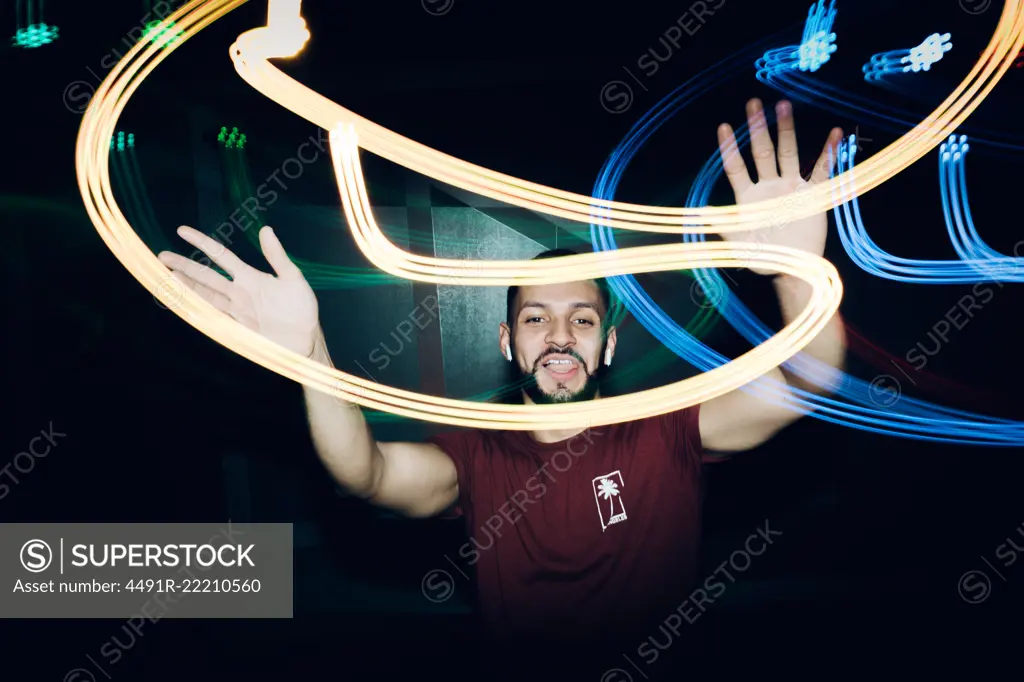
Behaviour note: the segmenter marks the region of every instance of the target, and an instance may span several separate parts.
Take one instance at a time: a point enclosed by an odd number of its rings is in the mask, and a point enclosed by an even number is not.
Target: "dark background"
[[[61,28],[60,40],[35,50],[2,49],[8,139],[0,220],[3,229],[10,395],[5,464],[48,424],[68,436],[0,501],[0,521],[280,521],[296,523],[295,619],[276,621],[162,621],[148,626],[109,672],[113,679],[245,678],[265,674],[383,677],[461,667],[471,643],[471,585],[457,576],[453,598],[436,605],[421,594],[421,580],[465,539],[458,521],[405,521],[339,496],[310,447],[299,386],[231,353],[159,306],[103,245],[84,210],[75,179],[74,152],[80,117],[61,100],[70,83],[106,75],[101,64],[147,11],[142,2],[53,2],[44,18]],[[709,573],[766,520],[784,535],[697,622],[709,658],[749,654],[762,661],[825,654],[865,658],[927,651],[1007,653],[1019,626],[1020,566],[1008,566],[983,604],[966,604],[956,588],[963,573],[981,568],[1024,521],[1018,448],[965,447],[886,437],[806,418],[765,446],[709,468],[705,507],[705,573]],[[649,78],[635,64],[688,7],[684,4],[551,2],[540,5],[458,1],[442,16],[432,16],[415,0],[354,3],[305,2],[304,12],[314,37],[286,71],[338,103],[393,130],[458,157],[519,177],[589,195],[602,163],[642,113],[698,71],[787,26],[786,44],[798,43],[809,3],[729,0]],[[221,125],[236,126],[249,137],[248,166],[257,185],[317,129],[263,97],[238,78],[226,53],[235,35],[264,22],[266,3],[249,2],[188,42],[157,69],[131,100],[118,127],[136,135],[138,164],[163,240],[188,254],[173,228],[186,223],[211,231],[232,211],[215,136]],[[837,8],[838,51],[820,73],[829,83],[925,115],[967,72],[998,20],[1001,3],[971,15],[954,0],[894,3],[846,0]],[[851,355],[850,372],[864,378],[893,373],[905,395],[1015,420],[1024,417],[1018,396],[1020,295],[1013,284],[1004,286],[929,362],[926,371],[950,382],[912,385],[895,372]],[[680,205],[697,170],[716,149],[715,128],[722,120],[741,125],[745,100],[758,95],[771,105],[781,96],[756,80],[750,73],[703,96],[654,136],[627,171],[617,199]],[[876,278],[858,269],[843,251],[833,229],[827,252],[844,278],[843,318],[899,360],[967,293],[972,285],[912,285]],[[934,152],[860,200],[872,239],[893,254],[918,258],[955,258],[943,225]],[[347,234],[330,165],[323,156],[292,183],[267,216],[294,256],[337,266],[369,268]],[[318,290],[323,321],[338,368],[352,373],[430,291],[393,283]],[[377,378],[384,383],[460,397],[479,391],[468,367],[497,367],[500,361],[490,328],[467,345],[459,320],[447,319],[443,316]],[[127,643],[120,621],[4,621],[0,649],[29,671],[21,679],[58,680],[115,636]],[[968,163],[973,218],[989,245],[1007,254],[1024,237],[1014,199],[1019,156],[978,144]],[[432,182],[363,151],[372,202],[404,229],[437,238],[448,224],[423,206],[463,206]],[[859,68],[874,52],[915,46],[932,32],[952,32],[953,51],[922,78],[918,99],[865,85]],[[589,246],[539,217],[492,210],[489,241],[469,247],[474,258],[515,257],[501,247]],[[803,164],[810,165],[831,125],[859,131],[869,156],[899,137],[899,129],[796,105]],[[1011,70],[969,124],[1012,137],[1019,119],[1024,70]],[[696,313],[686,276],[668,274],[639,277],[657,301],[683,325]],[[691,376],[695,371],[677,358],[654,371],[622,361],[613,376],[617,390],[636,390]],[[773,325],[777,320],[770,287],[755,276],[739,274],[743,300]],[[438,426],[373,416],[380,440],[423,438]],[[631,360],[657,355],[657,342],[632,319],[619,337]],[[612,115],[601,105],[601,88],[616,78],[632,84],[635,97],[628,111]],[[705,341],[733,356],[747,347],[720,322]],[[247,261],[267,267],[246,238],[236,248]],[[733,203],[727,185],[718,184],[711,203]],[[487,309],[472,320],[492,325],[504,311]],[[12,3],[5,3],[2,26],[14,34]],[[628,235],[629,244],[668,242],[660,237]],[[644,90],[624,74],[624,65],[643,81]]]

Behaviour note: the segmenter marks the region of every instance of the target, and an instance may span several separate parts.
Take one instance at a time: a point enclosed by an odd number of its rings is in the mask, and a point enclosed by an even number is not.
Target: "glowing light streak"
[[[862,68],[865,80],[870,83],[878,83],[888,76],[912,72],[929,71],[932,64],[938,62],[946,52],[952,49],[952,44],[948,42],[951,34],[947,33],[943,34],[934,33],[918,46],[909,50],[905,49],[879,53],[872,56],[869,61]]]
[[[12,38],[12,44],[16,47],[31,49],[37,48],[55,41],[59,36],[59,28],[43,21],[44,4],[42,0],[15,0],[16,33]]]
[[[1024,424],[938,405],[897,393],[875,381],[869,382],[841,373],[835,381],[834,396],[826,397],[797,389],[787,388],[776,382],[762,381],[742,389],[824,421],[887,435],[925,441],[1005,447],[1017,447],[1024,442]],[[629,162],[655,132],[685,106],[693,102],[709,80],[720,84],[726,74],[717,66],[695,77],[659,102],[633,126],[602,168],[594,187],[594,196],[611,200]],[[703,372],[729,362],[727,358],[695,339],[678,325],[656,304],[631,275],[610,277],[608,282],[618,297],[639,322],[674,353]],[[695,270],[694,275],[722,315],[753,345],[772,334],[771,330],[756,318],[732,293],[719,274],[712,270]],[[708,161],[691,188],[686,204],[703,206],[722,171],[721,160],[716,152]],[[792,370],[812,381],[829,369],[815,359],[799,354],[786,364]],[[611,229],[595,223],[590,226],[594,250],[605,251],[617,249]],[[737,143],[743,146],[750,136],[744,126],[736,131]],[[687,241],[704,240],[703,235],[695,234],[682,237]]]
[[[916,114],[890,105],[883,101],[873,101],[822,81],[801,70],[797,45],[768,50],[755,64],[757,78],[791,99],[809,103],[820,109],[902,134],[908,129],[912,130],[886,149],[904,145],[908,137],[924,125],[953,98],[973,91],[978,84],[970,84],[977,72],[987,58],[999,61],[997,78],[1001,78],[1017,62],[1012,56],[1020,53],[1024,44],[1019,33],[1011,33],[1004,36],[1010,44],[1005,54],[996,46],[995,35],[986,49],[979,54],[979,59],[971,73],[933,114],[921,122]],[[1000,150],[1024,151],[1024,147],[1019,136],[980,131],[971,133],[975,143]],[[870,64],[865,68],[865,77],[868,82],[889,87],[882,74],[872,75]],[[860,187],[861,173],[876,157],[857,168],[856,191],[860,194],[874,187]],[[1014,8],[1007,3],[1003,8],[1002,22]],[[962,126],[951,129],[943,129],[943,138]],[[841,181],[850,184],[849,178]],[[835,191],[835,184],[829,191]]]
[[[1017,282],[1024,281],[1024,261],[997,253],[982,242],[975,228],[966,199],[965,175],[963,171],[964,156],[969,148],[966,144],[966,136],[952,136],[939,148],[940,187],[947,231],[961,260],[926,260],[901,257],[887,253],[876,245],[868,234],[863,221],[858,200],[854,198],[843,202],[833,210],[841,240],[850,258],[862,269],[877,276],[897,281],[924,284],[974,283],[984,280],[994,280]],[[855,137],[851,135],[840,147],[839,169],[853,168],[857,149]]]
[[[306,88],[269,63],[267,59],[294,56],[305,42],[301,35],[279,34],[266,27],[244,32],[230,50],[238,73],[259,91],[300,116],[330,131],[349,123],[355,127],[362,148],[416,171],[460,188],[526,209],[581,222],[593,222],[622,229],[679,234],[749,231],[784,207],[785,197],[740,206],[692,207],[655,207],[602,200],[535,184],[459,160],[403,137],[365,119]],[[1009,0],[984,57],[946,101],[899,140],[877,154],[857,169],[856,192],[865,193],[918,159],[953,131],[973,110],[995,85],[992,77],[1003,73],[999,60],[1006,62],[1014,40],[1023,47],[1021,0]],[[833,207],[833,193],[840,185],[838,179],[817,186],[792,219],[810,216]],[[796,48],[786,48],[790,56]]]
[[[270,65],[268,59],[294,55],[309,37],[305,27],[291,21],[280,32],[269,26],[243,33],[229,51],[239,73],[257,89],[308,120],[333,131],[331,149],[345,212],[361,250],[382,269],[420,281],[440,282],[457,275],[474,285],[540,284],[628,273],[695,268],[756,266],[806,279],[813,287],[811,302],[793,323],[743,356],[692,379],[636,394],[556,407],[485,405],[449,400],[386,387],[329,369],[278,346],[234,321],[187,289],[176,296],[167,291],[168,271],[144,246],[111,199],[106,144],[128,99],[141,82],[178,44],[159,53],[156,45],[134,47],[98,88],[83,119],[76,152],[80,190],[93,223],[112,252],[140,282],[190,324],[247,358],[304,384],[369,407],[421,419],[484,428],[571,428],[620,422],[679,409],[748,384],[770,368],[788,360],[811,340],[837,309],[842,287],[833,267],[827,261],[796,250],[765,246],[755,260],[744,256],[751,245],[733,243],[691,244],[634,248],[615,253],[599,253],[542,261],[463,261],[414,257],[390,244],[373,221],[358,160],[358,146],[463,189],[542,213],[627,229],[693,234],[751,229],[769,213],[786,207],[786,198],[742,206],[669,209],[604,201],[530,183],[455,159],[386,130],[317,95]],[[1022,0],[1009,0],[985,56],[952,95],[920,125],[858,169],[857,192],[867,191],[914,161],[971,112],[995,85],[999,59],[1006,58],[1012,42],[1024,39]],[[194,0],[172,16],[183,32],[183,41],[243,2],[239,0]],[[840,177],[822,185],[789,219],[797,219],[829,208]],[[476,271],[459,274],[468,266]]]
[[[800,70],[815,72],[825,63],[829,60],[838,47],[834,43],[837,35],[831,31],[836,13],[834,0],[831,1],[827,10],[824,4],[824,0],[820,0],[816,5],[812,5],[809,10],[802,41],[800,45],[793,56],[797,58],[797,65]]]
[[[904,72],[911,71],[930,70],[931,65],[941,60],[944,53],[952,49],[952,45],[949,41],[951,33],[940,34],[934,33],[923,42],[910,50],[910,54],[901,59],[901,63],[907,64],[903,69]]]
[[[641,393],[555,407],[484,404],[440,398],[387,387],[334,370],[291,352],[239,324],[186,288],[177,297],[166,290],[167,270],[146,248],[112,199],[106,144],[103,156],[96,153],[97,138],[106,140],[132,92],[175,45],[157,54],[154,47],[135,47],[97,90],[84,116],[77,149],[77,167],[80,187],[87,210],[106,244],[136,278],[179,316],[236,352],[285,376],[358,404],[410,417],[467,426],[526,430],[567,428],[614,423],[670,412],[711,398],[749,383],[805,346],[821,329],[837,310],[843,289],[833,266],[825,260],[794,249],[778,247],[766,250],[759,262],[767,268],[807,280],[814,291],[808,307],[777,336],[717,371]],[[547,261],[490,261],[474,262],[416,257],[401,251],[386,239],[372,216],[359,159],[356,127],[350,123],[331,132],[331,151],[345,215],[361,250],[383,270],[420,281],[443,283],[457,277],[472,285],[538,284],[571,281],[621,272],[646,272],[704,266],[739,267],[745,264],[734,255],[740,249],[730,244],[634,248],[623,254],[591,254]],[[212,0],[204,3],[191,3],[172,19],[182,28],[185,39],[240,2]],[[289,28],[281,42],[267,41],[271,52],[294,48],[302,36]],[[208,7],[208,14],[187,11]]]

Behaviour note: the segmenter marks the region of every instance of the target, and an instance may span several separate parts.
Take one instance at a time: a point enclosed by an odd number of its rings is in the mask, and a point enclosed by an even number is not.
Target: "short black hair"
[[[518,310],[514,310],[516,299],[519,289],[516,285],[508,286],[507,295],[507,302],[506,321],[510,328],[514,328],[515,322],[518,316]],[[609,316],[611,299],[609,287],[604,278],[593,280],[597,285],[602,301],[604,309],[602,316],[602,326],[607,326],[607,320]],[[565,248],[561,248],[543,251],[530,260],[537,260],[560,257],[575,255],[579,255],[578,252]]]

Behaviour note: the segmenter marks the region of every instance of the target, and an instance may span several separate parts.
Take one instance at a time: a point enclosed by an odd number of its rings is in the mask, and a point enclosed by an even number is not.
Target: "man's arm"
[[[742,389],[735,390],[704,403],[699,414],[700,431],[703,445],[708,450],[727,452],[747,450],[760,445],[805,414],[792,400],[792,389],[796,388],[822,395],[833,393],[838,384],[845,361],[846,349],[845,331],[840,317],[837,313],[800,353],[821,362],[824,366],[809,367],[810,363],[800,364],[808,380],[785,367],[777,367]],[[811,286],[802,280],[781,274],[772,280],[778,295],[784,324],[788,324],[800,314],[810,298]],[[777,396],[769,394],[771,382],[781,386]],[[764,390],[757,393],[748,390],[755,386],[764,386]]]
[[[706,402],[699,411],[701,436],[705,449],[724,452],[740,451],[756,447],[806,413],[793,402],[792,390],[797,388],[819,393],[830,393],[836,388],[845,359],[845,331],[837,313],[801,353],[828,365],[822,369],[800,365],[807,369],[808,379],[778,367],[744,387]],[[751,150],[758,176],[757,183],[753,182],[745,162],[739,153],[732,127],[722,123],[718,131],[723,167],[739,205],[798,194],[808,186],[828,181],[842,137],[842,129],[835,128],[830,133],[808,181],[801,177],[792,105],[784,100],[776,106],[779,148],[777,153],[771,138],[760,99],[753,99],[746,103]],[[723,232],[722,237],[730,241],[768,243],[795,248],[823,257],[827,234],[827,214],[821,213],[795,220],[782,213],[775,217],[780,224],[744,232]],[[777,275],[773,279],[785,325],[791,323],[806,306],[812,290],[809,284],[789,275]],[[752,270],[760,274],[771,274],[770,270],[753,265]],[[784,390],[766,393],[772,381]],[[761,391],[750,390],[763,386]]]
[[[181,226],[177,234],[207,255],[206,265],[165,250],[158,257],[171,271],[173,278],[234,319],[293,352],[310,357],[332,367],[318,320],[318,305],[315,293],[269,226],[260,229],[259,238],[263,253],[275,274],[259,272],[215,240],[192,228]],[[338,482],[354,495],[411,516],[429,516],[445,510],[458,498],[458,477],[454,462],[436,445],[422,443],[376,443],[358,407],[304,386],[305,401],[313,441],[318,454]],[[230,280],[207,266],[215,262],[230,276]]]
[[[340,485],[355,496],[412,517],[428,517],[442,512],[457,500],[459,487],[454,462],[437,446],[432,444],[404,442],[377,443],[358,405],[347,403],[304,385],[304,395],[313,443],[321,460]],[[321,331],[315,344],[312,359],[333,367]]]

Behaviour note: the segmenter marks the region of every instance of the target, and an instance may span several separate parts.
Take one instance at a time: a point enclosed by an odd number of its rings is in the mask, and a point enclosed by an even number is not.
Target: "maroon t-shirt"
[[[544,445],[524,431],[458,430],[429,438],[453,459],[458,473],[459,499],[449,515],[464,516],[469,539],[452,559],[466,574],[476,571],[477,607],[488,634],[539,637],[608,637],[611,633],[644,632],[664,620],[686,598],[695,579],[700,538],[702,449],[698,423],[699,405],[669,414],[625,423],[592,428],[565,441]]]

